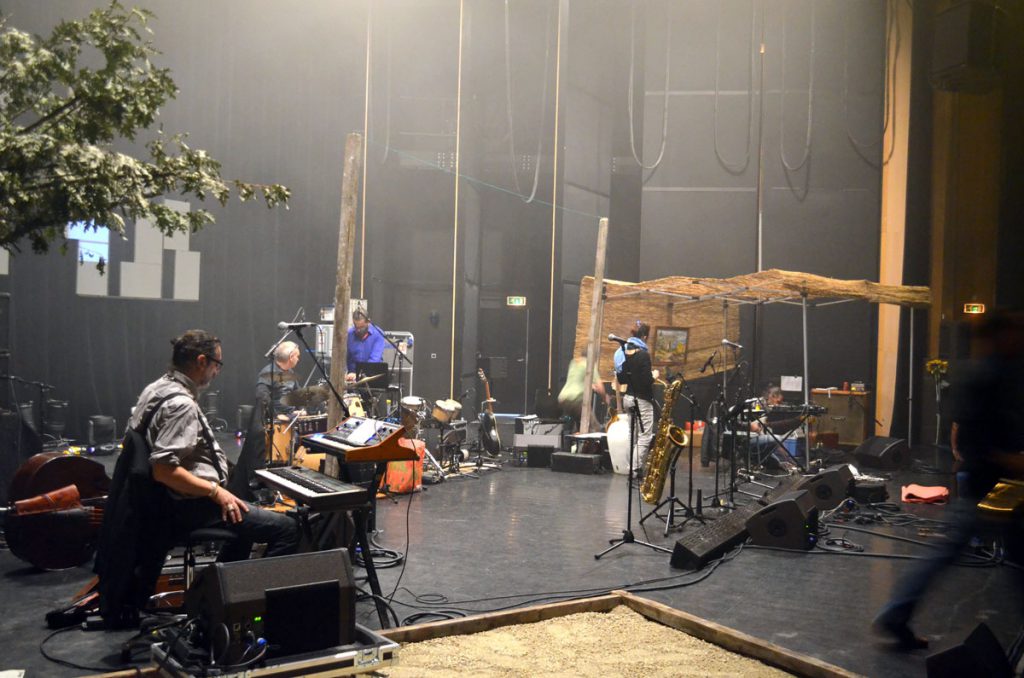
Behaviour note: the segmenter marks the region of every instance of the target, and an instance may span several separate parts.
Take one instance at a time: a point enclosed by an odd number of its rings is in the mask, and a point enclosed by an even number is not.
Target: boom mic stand
[[[634,468],[633,464],[637,442],[636,428],[639,424],[640,433],[644,433],[642,420],[639,410],[638,399],[633,395],[630,411],[630,432],[629,473],[627,477],[628,487],[626,498],[627,510],[626,527],[622,531],[622,537],[609,540],[610,546],[594,556],[595,560],[599,559],[622,545],[634,543],[665,553],[672,553],[669,549],[636,539],[631,529],[632,521],[632,512],[633,472]],[[623,373],[627,386],[627,395],[632,389],[632,376],[627,366]],[[623,351],[625,351],[625,344],[623,343]]]
[[[395,357],[398,361],[398,384],[399,396],[395,402],[395,406],[399,411],[401,407],[401,401],[404,396],[401,363],[403,360],[408,363],[410,370],[413,370],[413,363],[406,353],[400,349],[398,343],[389,338],[368,316],[367,320],[370,328],[377,331],[395,350]],[[392,416],[392,412],[389,411],[386,416]],[[392,363],[392,370],[394,370],[394,363]]]

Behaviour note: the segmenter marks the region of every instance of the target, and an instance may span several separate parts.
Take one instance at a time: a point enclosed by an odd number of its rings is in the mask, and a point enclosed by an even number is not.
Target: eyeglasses
[[[223,368],[224,364],[222,360],[216,358],[211,355],[207,354],[202,354],[210,360],[215,363],[219,368]]]

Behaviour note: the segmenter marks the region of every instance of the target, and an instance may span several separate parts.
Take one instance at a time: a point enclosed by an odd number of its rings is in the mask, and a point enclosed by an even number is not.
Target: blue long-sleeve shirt
[[[347,340],[347,369],[350,373],[355,372],[357,363],[362,362],[382,362],[384,349],[386,344],[385,339],[375,327],[371,325],[366,335],[361,339],[355,335],[355,327],[349,328]]]

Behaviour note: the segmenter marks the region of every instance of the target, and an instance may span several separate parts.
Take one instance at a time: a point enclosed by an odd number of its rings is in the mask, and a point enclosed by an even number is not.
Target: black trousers
[[[175,511],[174,522],[176,538],[183,541],[191,531],[201,528],[219,528],[234,532],[238,538],[222,547],[218,560],[226,562],[248,559],[254,543],[267,543],[266,557],[295,554],[299,541],[299,530],[296,520],[285,514],[267,510],[248,504],[249,511],[243,514],[242,521],[234,524],[228,523],[222,519],[220,506],[206,498],[177,500],[173,502]]]

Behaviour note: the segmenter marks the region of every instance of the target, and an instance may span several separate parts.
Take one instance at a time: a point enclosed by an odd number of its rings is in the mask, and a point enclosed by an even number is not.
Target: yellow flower
[[[948,372],[949,365],[948,361],[936,358],[928,361],[925,366],[926,371],[932,376],[936,378],[942,376]]]

